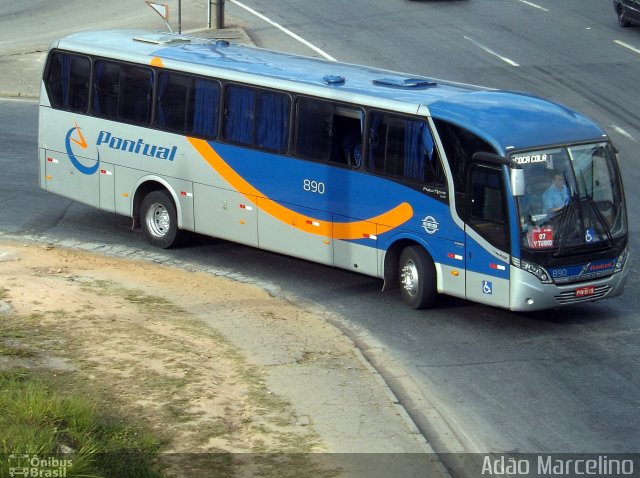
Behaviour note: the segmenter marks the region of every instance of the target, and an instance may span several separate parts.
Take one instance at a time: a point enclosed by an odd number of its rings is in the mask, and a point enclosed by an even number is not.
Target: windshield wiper
[[[613,237],[611,231],[593,199],[588,195],[580,199],[576,192],[571,198],[564,211],[558,229],[558,234],[561,238],[558,246],[558,250],[554,253],[554,257],[562,256],[566,251],[570,225],[576,222],[580,222],[580,235],[584,234],[584,218],[580,212],[579,204],[586,201],[594,212],[598,222],[602,228],[606,236],[608,248],[614,247]],[[573,247],[572,249],[578,248],[586,246],[583,235],[583,244]]]

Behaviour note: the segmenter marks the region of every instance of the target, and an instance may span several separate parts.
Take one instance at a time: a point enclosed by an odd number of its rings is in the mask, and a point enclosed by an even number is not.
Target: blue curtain
[[[225,129],[225,138],[230,141],[245,144],[252,144],[256,92],[247,89],[236,87],[229,87],[228,91],[226,108],[227,114]]]
[[[193,115],[193,134],[202,135],[212,137],[216,135],[216,125],[219,96],[219,92],[218,85],[211,81],[200,79],[195,79],[195,93]],[[230,111],[233,108],[229,107]],[[245,142],[239,139],[238,141]]]
[[[289,99],[286,95],[275,93],[260,93],[258,97],[258,103],[256,119],[256,145],[262,148],[277,151],[283,151],[286,147],[288,131],[289,103]]]
[[[404,171],[404,176],[411,179],[423,180],[425,173],[425,166],[427,146],[425,139],[427,135],[431,141],[425,122],[421,121],[406,121],[405,132]]]

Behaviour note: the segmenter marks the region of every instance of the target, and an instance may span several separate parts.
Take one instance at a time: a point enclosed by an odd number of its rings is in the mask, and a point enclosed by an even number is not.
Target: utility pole
[[[212,19],[214,11],[211,5],[215,5],[215,14],[216,22],[215,20],[216,29],[224,29],[224,8],[225,0],[208,0],[208,28],[211,29],[212,27]]]

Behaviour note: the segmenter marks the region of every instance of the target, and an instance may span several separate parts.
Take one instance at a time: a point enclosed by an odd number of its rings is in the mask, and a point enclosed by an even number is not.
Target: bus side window
[[[182,132],[186,132],[186,112],[191,80],[188,76],[169,72],[159,72],[156,117],[156,124],[161,128],[169,131]]]
[[[53,107],[79,113],[86,112],[88,105],[90,72],[91,66],[89,58],[60,52],[56,52],[51,55],[49,62],[48,69],[45,81],[50,101]]]
[[[224,138],[229,142],[256,147],[264,150],[282,153],[287,149],[290,109],[290,100],[288,95],[278,92],[235,85],[231,85],[226,88]]]
[[[97,61],[95,69],[94,91],[92,105],[94,113],[98,116],[123,122],[143,125],[148,124],[150,117],[153,82],[153,72],[150,68],[103,61]]]
[[[434,123],[443,147],[452,176],[455,192],[455,206],[460,216],[464,218],[465,204],[465,188],[464,183],[465,169],[469,164],[474,153],[478,151],[496,153],[495,149],[485,141],[469,131],[447,121],[434,119]]]
[[[509,237],[506,216],[506,207],[502,175],[502,171],[484,166],[474,165],[470,172],[469,190],[468,219],[469,225],[492,245],[503,251],[509,251]]]
[[[371,116],[369,127],[369,150],[367,164],[368,169],[375,172],[398,177],[415,182],[423,182],[442,186],[446,185],[444,170],[430,130],[426,120],[399,116],[385,113],[373,112]]]
[[[297,108],[297,119],[294,151],[297,156],[314,160],[327,160],[329,157],[331,146],[333,111],[333,106],[329,102],[306,99],[303,98],[298,101]]]
[[[337,105],[328,101],[306,98],[300,98],[297,103],[297,118],[294,149],[295,155],[302,158],[318,161],[325,161],[359,168],[361,162],[363,113],[361,109],[345,106]]]
[[[120,78],[120,91],[118,111],[118,118],[122,121],[137,124],[148,124],[150,118],[151,106],[151,101],[153,89],[153,70],[143,67],[123,65]]]
[[[198,136],[213,138],[217,135],[217,125],[220,96],[220,86],[217,81],[193,77],[187,75],[170,72],[163,72],[159,73],[156,115],[156,123],[161,129]]]

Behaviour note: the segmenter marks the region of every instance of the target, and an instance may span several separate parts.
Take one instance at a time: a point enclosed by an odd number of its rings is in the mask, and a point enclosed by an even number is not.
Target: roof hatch
[[[159,33],[155,34],[149,34],[142,36],[134,37],[135,42],[136,41],[160,45],[165,45],[181,43],[190,43],[191,39],[185,36],[173,35],[165,33]]]
[[[409,78],[391,77],[386,78],[373,79],[373,84],[380,86],[408,89],[415,89],[432,87],[437,85],[437,82],[421,78]]]

